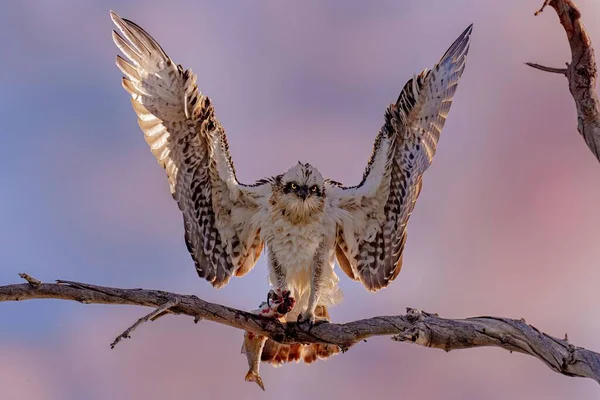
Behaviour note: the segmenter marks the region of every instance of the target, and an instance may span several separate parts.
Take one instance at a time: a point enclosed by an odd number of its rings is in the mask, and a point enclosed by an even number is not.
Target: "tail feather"
[[[262,352],[261,361],[272,364],[275,366],[280,366],[285,363],[292,362],[303,362],[309,364],[318,360],[324,360],[340,352],[339,347],[335,345],[311,344],[301,344],[297,343],[289,345],[278,343],[268,338]],[[330,321],[329,313],[326,306],[320,305],[315,311],[315,315]]]

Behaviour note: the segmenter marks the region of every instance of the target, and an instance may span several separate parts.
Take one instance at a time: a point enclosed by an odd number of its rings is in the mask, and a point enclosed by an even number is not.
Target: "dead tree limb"
[[[556,12],[567,35],[571,51],[572,59],[565,69],[547,67],[532,63],[525,63],[534,68],[549,72],[563,74],[567,77],[571,94],[574,99],[578,116],[578,131],[583,137],[588,147],[600,162],[600,105],[596,88],[597,69],[594,53],[590,38],[581,20],[581,13],[573,0],[545,0],[543,6],[534,15],[540,14],[546,6],[551,6]]]
[[[36,299],[57,299],[77,301],[86,304],[135,305],[156,308],[153,312],[142,318],[122,334],[126,336],[141,323],[165,312],[185,315],[215,322],[268,337],[280,343],[311,343],[334,344],[345,350],[365,339],[376,336],[391,336],[395,340],[448,351],[478,347],[490,346],[530,355],[537,358],[554,371],[565,375],[591,378],[600,383],[600,354],[571,344],[566,337],[562,340],[546,334],[522,320],[486,316],[462,319],[448,319],[414,309],[408,309],[406,314],[395,316],[380,316],[341,324],[325,323],[311,327],[294,323],[282,324],[277,320],[205,301],[193,295],[186,295],[156,290],[115,288],[68,281],[58,281],[54,284],[42,283],[26,275],[28,283],[0,286],[0,302]]]

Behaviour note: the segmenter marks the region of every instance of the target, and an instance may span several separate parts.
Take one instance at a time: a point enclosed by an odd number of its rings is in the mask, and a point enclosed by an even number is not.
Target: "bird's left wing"
[[[331,181],[326,189],[332,204],[340,209],[341,220],[338,226],[336,254],[339,265],[348,276],[363,283],[369,291],[376,291],[385,287],[396,278],[401,269],[403,251],[406,240],[406,226],[421,188],[423,172],[430,166],[459,80],[464,69],[472,30],[471,24],[451,46],[432,70],[425,70],[406,83],[396,103],[389,106],[385,116],[385,122],[376,139],[372,154],[360,184],[353,187],[346,187]]]
[[[131,101],[146,140],[158,162],[166,171],[172,194],[183,214],[186,244],[194,260],[198,274],[216,287],[224,286],[233,275],[240,276],[249,271],[257,261],[263,246],[258,230],[252,223],[252,219],[259,208],[261,199],[268,197],[271,185],[266,180],[253,185],[243,185],[237,181],[233,164],[230,157],[225,131],[215,116],[214,108],[209,98],[201,94],[196,85],[196,75],[173,62],[154,39],[135,23],[121,18],[113,11],[110,16],[122,35],[113,31],[113,40],[128,60],[117,56],[117,64],[125,76],[122,85],[131,95]]]

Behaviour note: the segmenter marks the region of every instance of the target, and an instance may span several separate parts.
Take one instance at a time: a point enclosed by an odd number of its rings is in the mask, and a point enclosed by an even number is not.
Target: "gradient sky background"
[[[290,2],[130,1],[38,0],[6,3],[0,16],[3,61],[0,65],[2,139],[0,215],[0,283],[18,283],[18,271],[49,281],[59,278],[126,287],[146,287],[195,294],[205,299],[247,309],[255,307],[267,293],[264,257],[250,274],[217,291],[198,278],[184,244],[181,216],[168,191],[167,181],[144,142],[113,59],[118,52],[111,41],[110,8],[142,25],[158,40],[173,59],[198,73],[198,85],[214,101],[219,117],[226,128],[240,180],[249,181],[283,171],[299,159],[316,165],[326,176],[351,184],[359,181],[385,109],[412,74],[432,65],[470,22],[475,25],[468,62],[432,168],[426,173],[424,187],[410,223],[403,272],[392,286],[374,296],[342,275],[345,301],[331,312],[335,322],[382,314],[399,314],[409,305],[454,318],[483,315],[523,318],[551,335],[568,335],[575,344],[600,351],[599,289],[600,215],[595,212],[600,201],[599,166],[576,131],[575,109],[564,78],[535,71],[522,64],[529,60],[559,67],[570,58],[567,41],[553,9],[534,19],[533,13],[543,1],[315,1]],[[304,399],[308,396],[380,397],[438,399],[596,399],[600,390],[594,381],[559,376],[533,358],[492,348],[445,352],[390,342],[389,338],[372,339],[341,356],[310,366],[262,367],[267,393],[242,380],[248,366],[240,351],[242,332],[207,322],[194,325],[191,318],[168,317],[142,327],[112,352],[108,346],[115,336],[148,310],[134,307],[85,306],[74,302],[30,301],[0,304],[0,384],[2,399],[229,399]],[[593,41],[600,47],[600,4],[595,0],[578,0]]]

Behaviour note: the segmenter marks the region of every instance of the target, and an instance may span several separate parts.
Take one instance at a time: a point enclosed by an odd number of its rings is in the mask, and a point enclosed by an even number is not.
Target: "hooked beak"
[[[298,190],[297,194],[303,199],[301,200],[306,200],[309,194],[308,188],[306,187],[302,187]]]

